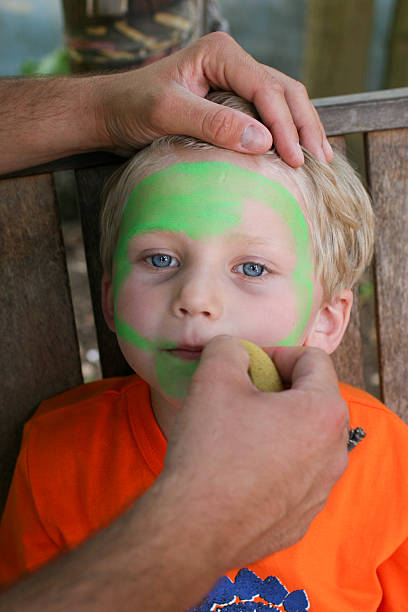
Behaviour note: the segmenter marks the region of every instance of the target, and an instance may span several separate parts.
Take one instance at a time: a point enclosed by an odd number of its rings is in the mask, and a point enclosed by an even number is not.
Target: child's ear
[[[344,290],[340,295],[321,307],[317,314],[311,329],[304,340],[304,345],[319,348],[329,354],[333,353],[340,343],[347,328],[349,322],[351,309],[353,302],[353,292],[350,290]]]
[[[115,332],[114,313],[113,288],[113,283],[111,277],[104,273],[101,283],[101,287],[102,293],[101,297],[102,309],[104,316],[106,322],[111,331]]]

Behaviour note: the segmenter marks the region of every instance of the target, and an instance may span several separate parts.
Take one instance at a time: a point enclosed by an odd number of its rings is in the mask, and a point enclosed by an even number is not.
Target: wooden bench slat
[[[362,343],[360,329],[360,313],[359,304],[358,287],[354,287],[354,299],[348,327],[341,343],[332,356],[338,377],[342,381],[363,389],[365,388]]]
[[[393,410],[408,422],[408,395],[406,387],[408,364],[408,344],[407,340],[408,320],[408,142],[408,129],[372,133],[367,135],[367,164],[371,189],[377,221],[377,228],[375,258],[375,275],[377,294],[377,305],[380,370],[380,378],[383,401]]]
[[[408,127],[408,87],[396,89],[386,90],[341,96],[316,99],[312,100],[318,112],[326,131],[329,136],[341,134],[360,133],[385,129]]]
[[[109,329],[104,319],[101,306],[101,288],[102,268],[99,253],[99,245],[100,235],[99,226],[100,196],[104,184],[107,179],[119,165],[112,165],[85,169],[76,171],[77,185],[84,243],[85,249],[96,330],[100,355],[101,369],[104,377],[119,376],[130,374],[132,371],[121,353],[115,336]]]
[[[39,176],[0,181],[0,313],[0,335],[2,347],[0,354],[1,387],[0,392],[0,510],[7,491],[8,483],[19,447],[22,425],[31,415],[38,404],[44,398],[53,396],[82,382],[81,367],[63,245],[52,177],[48,174]]]

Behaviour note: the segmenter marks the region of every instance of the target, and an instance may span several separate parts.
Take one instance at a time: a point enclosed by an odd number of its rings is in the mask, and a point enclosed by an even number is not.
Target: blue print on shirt
[[[199,606],[193,608],[188,612],[220,612],[224,611],[245,612],[261,612],[279,609],[288,612],[305,612],[309,610],[309,602],[305,590],[296,590],[290,593],[282,583],[276,577],[270,576],[263,580],[247,568],[243,568],[238,573],[233,583],[226,575],[221,578]]]

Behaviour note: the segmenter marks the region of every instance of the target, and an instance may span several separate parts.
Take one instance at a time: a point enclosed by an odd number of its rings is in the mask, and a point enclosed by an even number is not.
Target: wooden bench
[[[99,195],[103,182],[123,160],[107,154],[78,156],[0,178],[0,376],[0,512],[4,503],[21,439],[22,427],[41,401],[81,383],[82,379],[77,337],[53,178],[53,172],[73,167],[75,174],[103,377],[127,374],[129,369],[118,349],[115,338],[104,323],[99,302],[101,268],[98,256],[98,223]],[[336,146],[345,147],[344,134],[363,133],[368,181],[377,218],[377,235],[374,267],[375,283],[375,299],[381,396],[388,406],[408,422],[408,401],[405,386],[408,370],[408,302],[407,298],[408,278],[408,88],[396,90],[316,100],[316,104],[327,131]],[[362,347],[358,303],[355,299],[351,324],[346,337],[334,357],[340,379],[364,388]]]

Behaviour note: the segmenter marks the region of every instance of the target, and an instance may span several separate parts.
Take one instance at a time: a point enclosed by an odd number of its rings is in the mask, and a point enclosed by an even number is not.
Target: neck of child
[[[177,413],[180,407],[179,405],[175,405],[170,402],[159,392],[150,386],[150,396],[152,408],[155,418],[162,432],[167,440],[169,436]]]

